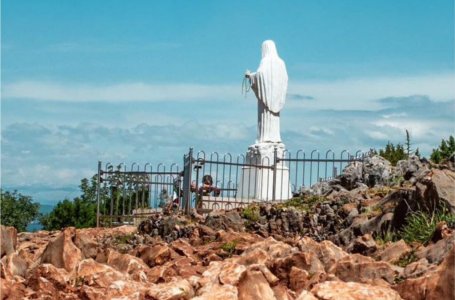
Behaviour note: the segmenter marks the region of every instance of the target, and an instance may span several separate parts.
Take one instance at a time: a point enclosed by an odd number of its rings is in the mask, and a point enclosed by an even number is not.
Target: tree
[[[453,136],[451,135],[448,140],[442,139],[440,146],[436,149],[433,149],[432,153],[430,157],[431,160],[436,163],[440,163],[442,161],[451,157],[455,152],[455,140]]]
[[[85,178],[81,180],[80,188],[82,193],[81,196],[77,197],[72,200],[67,199],[60,201],[50,213],[41,217],[40,221],[45,230],[52,230],[59,229],[70,226],[74,226],[78,228],[96,227],[96,213],[97,209],[96,196],[96,176],[92,176],[91,180]]]
[[[32,198],[21,194],[16,191],[11,192],[7,191],[0,190],[1,196],[1,224],[7,226],[13,226],[19,231],[25,231],[28,224],[34,220],[39,216],[39,203],[33,203]]]
[[[386,149],[380,149],[379,154],[379,155],[386,159],[394,166],[396,165],[399,160],[407,159],[408,155],[405,152],[404,148],[401,144],[397,144],[396,146],[392,143],[388,142],[385,148]]]
[[[408,157],[410,156],[412,151],[411,150],[411,144],[409,131],[406,128],[405,132],[406,130],[406,144],[405,142],[406,148],[406,153]]]

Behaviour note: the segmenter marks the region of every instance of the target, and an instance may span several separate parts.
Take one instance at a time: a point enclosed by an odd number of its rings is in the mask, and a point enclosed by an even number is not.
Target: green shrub
[[[414,212],[408,215],[405,220],[405,225],[399,234],[405,241],[409,243],[414,241],[419,242],[423,244],[427,244],[430,240],[434,232],[435,232],[436,226],[439,222],[445,221],[449,226],[453,226],[455,223],[455,215],[450,212],[447,208],[443,207],[439,207],[432,212],[426,212],[422,211]]]

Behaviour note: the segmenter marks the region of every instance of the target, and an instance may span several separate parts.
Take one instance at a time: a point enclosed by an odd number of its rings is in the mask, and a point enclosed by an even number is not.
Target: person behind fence
[[[214,186],[213,185],[213,179],[211,175],[204,175],[202,179],[202,184],[197,191],[197,193],[194,199],[195,205],[196,203],[196,208],[202,208],[202,197],[204,196],[208,196],[213,195],[211,196],[217,197],[220,195],[221,191],[218,187]]]
[[[166,188],[163,188],[160,193],[159,196],[159,200],[158,207],[163,208],[168,205],[169,202],[171,197],[170,196]]]

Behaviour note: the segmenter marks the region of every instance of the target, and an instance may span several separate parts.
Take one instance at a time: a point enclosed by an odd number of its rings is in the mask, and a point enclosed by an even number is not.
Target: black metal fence
[[[308,154],[301,150],[294,153],[287,151],[278,154],[276,148],[273,157],[253,158],[243,155],[233,156],[229,153],[221,155],[216,152],[206,154],[203,150],[195,153],[192,148],[183,158],[183,170],[175,163],[168,167],[159,163],[155,168],[149,163],[142,166],[135,163],[129,166],[122,164],[115,166],[110,163],[103,164],[99,161],[98,168],[97,205],[97,226],[113,226],[130,223],[152,213],[167,210],[182,210],[188,213],[194,208],[203,213],[216,209],[228,209],[244,206],[257,201],[284,201],[299,193],[302,188],[311,186],[315,183],[333,178],[340,174],[346,165],[354,161],[362,161],[367,155],[358,150],[352,154],[345,150],[337,156],[331,149],[322,154],[314,149]]]

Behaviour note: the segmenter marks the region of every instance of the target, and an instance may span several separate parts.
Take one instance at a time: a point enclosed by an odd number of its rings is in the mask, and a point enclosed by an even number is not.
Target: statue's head
[[[262,43],[262,58],[264,58],[268,56],[278,56],[275,44],[272,40],[267,40]]]

